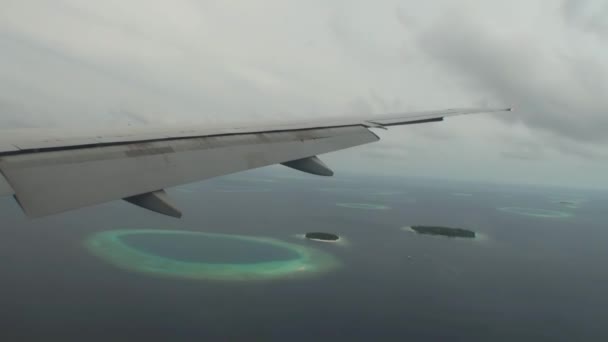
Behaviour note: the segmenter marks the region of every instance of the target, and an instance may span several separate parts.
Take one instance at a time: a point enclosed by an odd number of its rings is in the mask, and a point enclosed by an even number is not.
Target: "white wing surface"
[[[509,109],[477,109],[453,109],[441,111],[395,114],[365,118],[335,119],[318,121],[250,124],[224,128],[196,127],[163,129],[141,128],[122,132],[90,133],[29,130],[0,132],[0,196],[13,194],[26,214],[31,217],[38,217],[123,198],[133,204],[170,216],[180,217],[181,213],[171,203],[163,189],[187,183],[274,164],[282,164],[308,173],[329,176],[334,173],[315,156],[376,141],[380,139],[368,129],[440,121],[445,117],[456,115],[511,110]]]

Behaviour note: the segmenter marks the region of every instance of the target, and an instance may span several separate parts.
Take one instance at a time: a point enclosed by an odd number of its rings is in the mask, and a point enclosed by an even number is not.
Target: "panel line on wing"
[[[9,196],[14,194],[14,191],[11,186],[1,172],[0,173],[0,196]]]

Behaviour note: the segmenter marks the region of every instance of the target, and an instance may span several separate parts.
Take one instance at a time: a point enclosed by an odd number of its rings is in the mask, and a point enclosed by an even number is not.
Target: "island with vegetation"
[[[339,240],[339,236],[335,234],[320,232],[309,232],[311,233],[306,233],[305,236],[308,239],[318,240],[327,241],[335,241]]]
[[[558,203],[562,206],[571,209],[578,209],[580,205],[580,202],[570,201],[559,201]]]
[[[554,198],[551,203],[557,204],[563,207],[571,209],[576,209],[580,208],[585,201],[584,199],[572,199]]]
[[[449,237],[472,238],[476,238],[476,232],[465,229],[459,228],[454,228],[438,226],[411,226],[410,228],[415,232],[419,234],[432,235],[437,235]]]

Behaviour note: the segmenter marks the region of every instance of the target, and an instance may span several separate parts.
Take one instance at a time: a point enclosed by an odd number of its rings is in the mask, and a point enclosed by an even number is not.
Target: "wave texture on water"
[[[533,208],[511,207],[499,207],[498,210],[519,215],[526,216],[541,218],[567,218],[572,216],[572,214],[568,212],[563,211],[540,209]]]

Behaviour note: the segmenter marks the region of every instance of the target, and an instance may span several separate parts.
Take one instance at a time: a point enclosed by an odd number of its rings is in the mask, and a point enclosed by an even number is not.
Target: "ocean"
[[[227,176],[167,190],[185,216],[179,221],[118,201],[40,219],[26,219],[13,198],[0,198],[0,341],[202,341],[319,341],[323,340],[402,341],[608,341],[608,329],[604,322],[608,314],[608,225],[608,193],[573,189],[465,183],[420,179],[341,175],[331,178],[312,177],[287,169],[270,168]],[[263,265],[258,267],[261,277],[228,278],[196,277],[145,271],[143,264],[124,267],[92,252],[86,243],[97,234],[109,231],[142,229],[198,232],[268,240],[331,257],[332,267],[305,268],[266,278]],[[265,250],[260,243],[250,248],[244,240],[229,248],[204,242],[199,250],[195,241],[176,238],[165,241],[140,239],[136,244],[168,256],[191,257],[212,263],[237,262],[249,265],[275,258],[293,259],[294,251]],[[412,225],[436,225],[464,228],[478,232],[475,239],[420,235],[406,228]],[[308,241],[300,235],[313,231],[336,233],[342,238],[339,243]],[[236,249],[228,256],[225,248]]]

